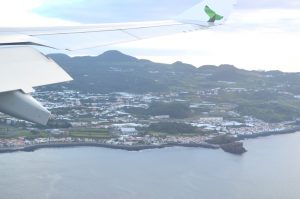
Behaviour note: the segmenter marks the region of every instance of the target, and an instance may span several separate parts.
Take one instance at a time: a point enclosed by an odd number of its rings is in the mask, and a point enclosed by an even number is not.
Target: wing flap
[[[59,49],[72,51],[98,47],[127,42],[143,39],[154,37],[163,36],[176,33],[186,32],[193,31],[206,28],[201,26],[189,24],[178,24],[170,23],[171,25],[156,26],[139,28],[122,29],[111,31],[100,31],[76,32],[65,34],[46,34],[36,35],[35,37],[41,40],[47,41],[47,44]]]
[[[10,47],[6,48],[0,48],[0,58],[1,62],[0,67],[0,93],[3,92],[19,90],[23,90],[24,92],[28,92],[32,91],[32,87],[36,87],[51,84],[63,82],[72,80],[72,78],[62,69],[53,61],[42,54],[38,51],[32,48],[28,47]]]
[[[126,30],[126,32],[138,38],[139,39],[144,39],[154,37],[163,36],[176,33],[180,33],[193,31],[201,29],[202,29],[206,28],[198,25],[188,24],[175,24],[177,25],[172,25],[160,27],[145,28],[133,29]]]
[[[112,45],[113,44],[132,41],[136,40],[137,39],[128,34],[122,31],[101,31],[99,32],[95,32],[73,33],[66,34],[50,35],[43,35],[35,36],[38,38],[46,41],[52,46],[58,49],[65,50],[69,50],[69,51],[85,49],[90,48],[102,46]],[[83,42],[80,41],[85,41]]]

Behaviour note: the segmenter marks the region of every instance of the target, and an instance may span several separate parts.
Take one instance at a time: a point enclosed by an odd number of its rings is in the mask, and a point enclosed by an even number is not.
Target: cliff
[[[221,145],[220,147],[226,152],[234,154],[240,155],[246,152],[247,151],[244,147],[242,142],[231,142],[233,143],[225,144]]]

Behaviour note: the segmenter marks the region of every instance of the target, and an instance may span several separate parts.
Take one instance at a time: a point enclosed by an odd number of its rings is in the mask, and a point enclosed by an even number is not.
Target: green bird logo
[[[216,20],[222,20],[224,17],[220,15],[219,15],[208,6],[206,4],[205,9],[206,14],[210,17],[208,18],[210,18],[208,22],[214,23]]]

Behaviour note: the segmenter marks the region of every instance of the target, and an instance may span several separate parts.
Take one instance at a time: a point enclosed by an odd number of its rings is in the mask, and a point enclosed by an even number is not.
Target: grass
[[[28,139],[42,138],[49,137],[49,134],[43,131],[35,132],[33,132],[16,128],[4,126],[0,126],[0,138],[7,139],[11,139],[21,137]],[[69,130],[69,132],[62,136],[66,137],[68,136],[76,138],[82,138],[101,139],[108,139],[113,137],[109,132],[107,129],[84,128],[81,129],[79,128],[74,128]]]
[[[196,136],[201,134],[192,133],[188,133],[180,134],[182,133],[174,134],[169,133],[161,132],[150,131],[149,133],[148,131],[148,134],[155,137],[159,137],[172,136],[176,136],[187,137],[191,137]]]
[[[101,139],[108,139],[113,137],[109,132],[107,129],[96,129],[89,128],[85,129],[71,129],[68,134],[68,136],[72,137],[83,138]]]
[[[48,137],[48,134],[44,132],[33,132],[24,130],[14,129],[8,129],[4,131],[1,128],[0,131],[0,138],[11,139],[21,137],[25,137],[23,138],[30,139],[41,138]]]

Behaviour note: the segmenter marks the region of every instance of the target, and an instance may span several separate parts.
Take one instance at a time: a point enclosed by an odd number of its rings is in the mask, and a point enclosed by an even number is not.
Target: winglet
[[[203,0],[201,3],[189,9],[177,17],[176,20],[184,22],[189,22],[197,24],[209,23],[214,24],[222,24],[229,16],[232,11],[235,4],[236,4],[236,0]]]
[[[210,18],[208,22],[213,23],[217,20],[222,20],[224,17],[220,15],[219,15],[208,6],[206,5],[204,10],[205,10],[206,13],[209,17]]]

